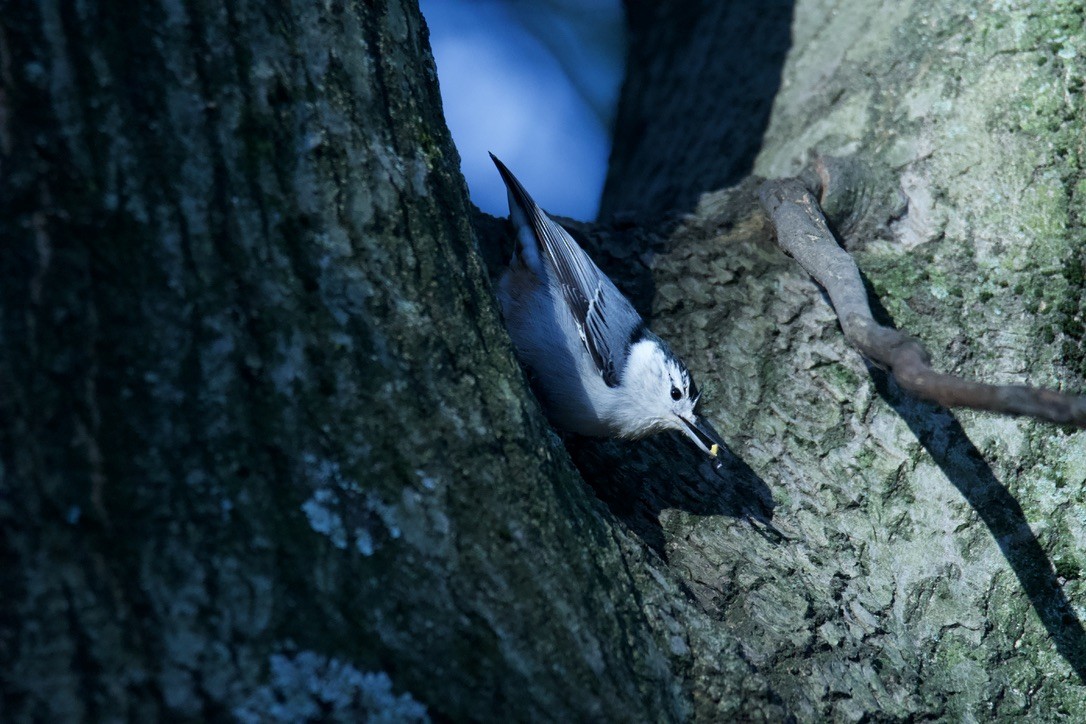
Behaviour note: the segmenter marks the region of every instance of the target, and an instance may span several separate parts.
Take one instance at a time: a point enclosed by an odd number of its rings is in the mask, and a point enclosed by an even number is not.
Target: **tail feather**
[[[543,215],[541,210],[519,181],[494,154],[489,154],[502,177],[507,189],[510,219],[515,228],[518,241],[517,253],[522,262],[535,274],[542,279],[545,275],[539,240],[535,230],[535,219]]]

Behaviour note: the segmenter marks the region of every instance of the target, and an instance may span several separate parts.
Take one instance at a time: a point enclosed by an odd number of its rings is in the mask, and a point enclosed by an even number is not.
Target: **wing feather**
[[[529,223],[575,321],[582,341],[606,384],[612,387],[617,387],[629,348],[644,328],[643,320],[626,298],[564,229],[546,215],[503,164],[491,155],[508,188],[511,204],[515,203]]]

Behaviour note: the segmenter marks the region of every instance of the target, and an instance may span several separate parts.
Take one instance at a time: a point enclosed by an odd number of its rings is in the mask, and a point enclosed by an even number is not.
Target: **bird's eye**
[[[680,400],[682,396],[681,392],[678,388],[673,386],[670,392],[671,398],[676,401]]]

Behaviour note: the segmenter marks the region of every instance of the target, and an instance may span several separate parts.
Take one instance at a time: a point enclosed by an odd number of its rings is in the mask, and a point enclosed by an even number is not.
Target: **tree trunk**
[[[647,273],[654,327],[716,384],[706,395],[708,416],[774,497],[773,523],[789,540],[778,544],[754,534],[702,487],[668,488],[663,474],[635,506],[611,507],[659,550],[718,627],[740,636],[746,658],[799,719],[916,718],[1086,719],[1083,559],[1086,434],[1024,420],[943,409],[908,398],[847,346],[825,297],[797,266],[773,248],[750,183],[702,197],[695,211],[656,245]],[[1086,389],[1084,246],[1083,14],[1078,4],[1002,4],[976,11],[970,3],[800,2],[791,21],[792,42],[754,171],[767,176],[795,175],[815,152],[850,157],[868,168],[851,205],[834,218],[887,316],[926,342],[940,368],[987,381]],[[711,158],[726,176],[744,150],[723,142],[715,106],[721,66],[754,50],[741,43],[700,66],[690,62],[691,48],[732,32],[712,25],[713,17],[741,17],[758,3],[732,3],[700,16],[692,41],[678,10],[631,2],[633,53],[603,209],[652,212],[714,189]],[[744,31],[754,44],[777,35],[778,16],[768,11]],[[705,110],[661,101],[681,87],[704,88]],[[629,116],[647,94],[656,96],[660,114]],[[696,154],[693,167],[667,159]],[[630,151],[633,136],[651,140]],[[659,526],[643,523],[656,510]],[[773,77],[764,66],[749,74]]]
[[[274,718],[278,700],[288,721],[321,711],[353,722],[382,708],[408,716],[418,708],[387,691],[387,679],[445,716],[638,719],[681,716],[678,685],[642,611],[653,564],[630,570],[614,533],[543,420],[510,351],[473,243],[459,162],[441,118],[434,67],[415,3],[144,3],[136,9],[45,1],[0,8],[3,282],[0,369],[1,667],[4,719]]]
[[[1083,15],[1069,3],[1037,13],[1006,3],[971,17],[962,0],[923,4],[798,0],[783,68],[788,4],[753,16],[745,3],[670,12],[631,2],[632,54],[604,210],[637,212],[645,223],[585,227],[586,243],[696,371],[712,418],[733,449],[723,479],[682,441],[669,436],[634,444],[567,440],[587,487],[541,416],[511,355],[469,227],[469,204],[443,120],[424,26],[413,2],[144,4],[135,9],[42,1],[0,4],[0,553],[0,708],[11,720],[201,718],[358,720],[368,715],[465,719],[652,720],[926,718],[1085,718],[1082,562],[1086,437],[1032,422],[948,411],[908,399],[848,347],[816,286],[774,247],[751,180],[708,195],[679,224],[659,218],[744,175],[765,132],[754,170],[767,176],[795,173],[812,150],[853,156],[870,169],[852,214],[834,217],[888,314],[943,356],[941,367],[992,381],[1084,386],[1081,103]],[[722,104],[730,59],[752,84],[749,115]],[[744,38],[767,50],[743,54]]]
[[[793,0],[695,0],[678,3],[626,0],[629,30],[627,71],[617,117],[612,154],[601,204],[601,220],[614,213],[656,216],[666,211],[690,211],[702,192],[735,184],[751,172],[779,85],[781,70],[789,45]]]

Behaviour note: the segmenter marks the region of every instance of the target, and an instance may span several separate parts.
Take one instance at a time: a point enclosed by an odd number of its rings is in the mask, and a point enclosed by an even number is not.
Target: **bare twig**
[[[792,178],[768,181],[761,187],[760,198],[775,227],[779,246],[797,261],[826,291],[836,312],[846,339],[866,357],[888,368],[901,387],[918,396],[946,406],[957,406],[1014,415],[1024,415],[1056,423],[1086,428],[1086,398],[1033,387],[980,384],[932,370],[930,356],[919,341],[900,331],[880,325],[874,320],[860,273],[850,254],[840,247],[829,228],[816,199],[800,180]]]

